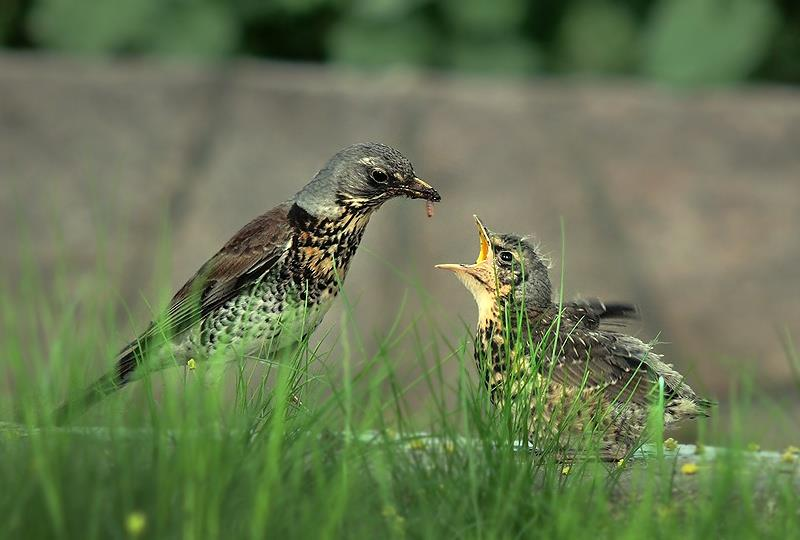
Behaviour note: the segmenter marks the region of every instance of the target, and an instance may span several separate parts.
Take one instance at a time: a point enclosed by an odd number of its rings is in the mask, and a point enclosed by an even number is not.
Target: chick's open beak
[[[492,250],[488,232],[478,216],[474,214],[474,216],[478,230],[480,245],[480,251],[475,264],[480,264],[488,260],[493,260],[494,256],[494,252]]]
[[[462,264],[444,264],[436,265],[436,268],[439,269],[451,271],[457,274],[468,274],[477,276],[481,273],[484,263],[493,261],[494,257],[494,252],[491,245],[488,231],[477,216],[474,216],[478,230],[480,246],[480,250],[475,264],[470,265]]]
[[[432,186],[423,180],[417,177],[415,177],[410,180],[405,181],[398,187],[399,191],[410,198],[419,199],[424,199],[435,203],[441,201],[441,196]]]

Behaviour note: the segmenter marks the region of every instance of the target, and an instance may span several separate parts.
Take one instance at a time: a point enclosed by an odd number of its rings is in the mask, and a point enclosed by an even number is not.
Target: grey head
[[[475,264],[443,264],[436,267],[454,272],[457,276],[471,292],[481,307],[491,302],[512,303],[518,305],[524,302],[525,306],[537,308],[546,308],[552,305],[552,287],[549,275],[549,265],[546,259],[528,238],[512,234],[500,234],[489,231],[476,215],[480,244],[480,251]]]
[[[417,199],[423,199],[433,202],[438,202],[442,199],[434,188],[416,176],[413,165],[405,156],[392,147],[378,143],[358,143],[347,147],[336,153],[315,176],[311,182],[295,196],[295,202],[311,214],[320,217],[338,217],[346,210],[369,212],[373,211],[390,199],[401,196]]]
[[[487,230],[495,257],[497,282],[501,285],[511,285],[510,291],[507,289],[499,291],[513,294],[516,302],[524,301],[526,305],[541,307],[549,307],[552,302],[552,287],[549,275],[549,265],[546,259],[538,250],[529,238],[511,234],[496,234]]]

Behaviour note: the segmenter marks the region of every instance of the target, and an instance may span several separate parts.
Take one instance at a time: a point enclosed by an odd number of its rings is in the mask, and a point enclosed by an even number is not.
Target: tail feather
[[[711,409],[717,406],[717,402],[709,399],[698,398],[695,402],[696,403],[697,411],[696,416],[709,417],[711,416]]]
[[[100,377],[76,397],[69,398],[59,407],[54,411],[53,416],[55,422],[58,426],[65,423],[74,416],[81,414],[108,396],[125,386],[131,379],[134,372],[140,364],[141,350],[138,346],[126,350],[118,359],[115,368],[110,372]]]
[[[674,416],[674,420],[677,421],[684,419],[692,419],[700,417],[710,417],[712,408],[717,405],[713,401],[696,397],[697,396],[682,396],[670,401],[667,405],[667,411]]]

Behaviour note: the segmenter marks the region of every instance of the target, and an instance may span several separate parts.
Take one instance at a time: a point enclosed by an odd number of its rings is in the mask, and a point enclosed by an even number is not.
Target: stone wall
[[[494,230],[533,233],[553,256],[555,278],[565,262],[567,295],[581,294],[636,301],[643,307],[644,321],[634,329],[647,339],[660,336],[664,351],[702,391],[724,402],[739,372],[752,374],[771,399],[785,400],[787,418],[800,418],[797,388],[778,333],[787,328],[800,341],[800,91],[771,87],[677,92],[633,82],[561,80],[502,81],[393,73],[373,76],[307,66],[244,62],[218,67],[132,62],[105,62],[29,56],[0,56],[0,224],[1,270],[11,284],[20,277],[27,255],[46,276],[56,276],[85,292],[87,270],[106,260],[110,270],[109,299],[119,294],[143,326],[149,314],[143,296],[154,303],[154,258],[169,245],[175,288],[247,220],[295,193],[338,148],[355,141],[379,140],[396,146],[414,160],[418,173],[437,187],[445,198],[430,221],[420,201],[393,201],[374,218],[346,286],[368,346],[394,319],[406,289],[419,284],[427,294],[412,294],[404,321],[410,321],[423,305],[428,305],[422,347],[436,329],[455,339],[474,323],[475,311],[468,293],[450,276],[433,270],[434,263],[472,260],[477,249],[471,214],[478,213]],[[341,321],[341,304],[325,322],[331,328]],[[413,361],[403,368],[412,378],[421,368]]]

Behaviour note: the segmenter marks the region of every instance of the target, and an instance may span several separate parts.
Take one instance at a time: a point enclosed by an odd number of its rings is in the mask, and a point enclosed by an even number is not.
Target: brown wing
[[[570,321],[579,322],[588,329],[598,329],[602,323],[607,323],[611,320],[630,320],[639,318],[639,312],[637,307],[633,304],[621,302],[604,302],[596,298],[581,298],[563,304],[564,313],[563,317]]]
[[[285,203],[252,220],[233,236],[174,296],[163,316],[157,323],[151,323],[147,330],[120,352],[115,369],[99,378],[80,395],[66,402],[53,413],[58,424],[66,421],[72,414],[86,409],[99,400],[125,385],[137,368],[140,360],[154,340],[165,338],[184,332],[204,317],[228,301],[241,291],[256,284],[275,264],[287,250],[292,237],[289,216],[292,203]]]
[[[590,388],[602,391],[609,401],[621,403],[631,402],[639,404],[651,403],[655,397],[654,390],[659,378],[659,367],[664,365],[657,354],[652,352],[647,344],[634,337],[608,331],[587,329],[581,324],[562,318],[557,341],[549,337],[556,334],[554,320],[557,308],[554,307],[549,313],[531,313],[530,336],[533,342],[546,342],[542,353],[545,358],[555,350],[555,363],[544,362],[541,370],[549,370],[552,380],[573,388]],[[678,390],[671,385],[677,381],[667,378],[665,392],[668,398]]]
[[[291,203],[284,203],[251,221],[233,236],[174,296],[162,318],[157,323],[151,323],[147,330],[119,353],[115,369],[99,378],[80,395],[66,402],[53,413],[58,424],[64,422],[74,413],[84,410],[104,397],[125,385],[138,366],[139,361],[153,341],[182,333],[211,312],[221,306],[241,291],[256,284],[284,254],[291,240],[291,229],[289,217]]]
[[[240,230],[210,259],[200,269],[174,296],[161,319],[151,324],[146,331],[120,352],[117,374],[121,382],[135,369],[138,357],[151,341],[160,336],[171,337],[187,330],[204,317],[223,305],[243,290],[256,284],[284,254],[291,240],[291,229],[288,216],[292,203],[284,203],[251,221]]]

